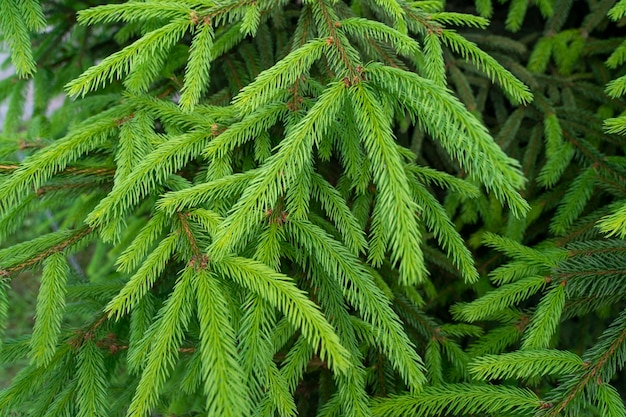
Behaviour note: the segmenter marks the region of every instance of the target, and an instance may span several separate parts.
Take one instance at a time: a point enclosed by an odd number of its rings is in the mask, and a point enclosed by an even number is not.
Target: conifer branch
[[[512,387],[496,387],[488,385],[450,384],[442,384],[426,388],[419,396],[406,395],[376,400],[373,404],[373,413],[375,417],[381,416],[390,417],[406,417],[417,414],[428,416],[435,416],[445,414],[463,415],[467,413],[518,412],[524,412],[529,413],[537,411],[542,405],[541,401],[529,390]]]
[[[88,227],[84,227],[69,234],[67,234],[67,231],[63,231],[63,235],[69,235],[64,240],[50,247],[46,247],[42,252],[28,253],[27,259],[19,259],[10,266],[0,270],[0,276],[7,277],[35,265],[51,256],[62,252],[74,245],[93,232],[93,229]],[[2,251],[0,251],[0,259],[2,259]],[[16,249],[13,247],[9,249]]]
[[[425,380],[419,356],[415,353],[409,340],[404,332],[400,327],[397,316],[390,308],[387,301],[383,304],[378,303],[373,300],[387,300],[365,271],[351,253],[327,235],[324,231],[305,221],[289,222],[287,227],[296,229],[290,234],[305,248],[313,255],[320,258],[322,266],[328,274],[339,280],[344,295],[349,303],[359,310],[364,320],[369,321],[374,329],[386,329],[376,335],[375,339],[381,346],[384,352],[392,358],[398,371],[402,375],[410,389],[415,391],[419,390]]]
[[[189,29],[192,23],[188,16],[175,18],[166,25],[152,31],[124,49],[109,56],[97,65],[88,69],[79,77],[67,84],[66,89],[70,96],[84,96],[89,92],[97,89],[114,80],[119,79],[130,72],[137,63],[149,60],[151,55],[157,55],[161,51],[172,47]]]
[[[69,273],[69,266],[64,255],[56,251],[45,260],[41,283],[38,296],[36,319],[31,340],[31,356],[33,361],[40,366],[46,366],[53,356],[58,342],[62,319],[64,315],[66,287],[67,278]]]
[[[245,377],[238,355],[234,329],[232,328],[227,300],[224,295],[220,283],[213,274],[200,267],[196,267],[195,286],[198,314],[198,319],[200,323],[200,350],[204,383],[204,391],[206,395],[206,405],[209,415],[242,416],[249,415],[250,405],[245,387]]]
[[[372,64],[366,68],[365,76],[370,77],[383,91],[387,91],[397,97],[404,107],[411,112],[426,129],[437,138],[448,152],[458,159],[462,167],[466,168],[490,190],[492,190],[500,201],[507,201],[515,216],[520,217],[529,209],[528,203],[521,198],[516,189],[521,187],[525,181],[517,168],[517,162],[506,156],[487,134],[483,126],[454,98],[441,87],[412,73],[378,65]],[[462,147],[453,139],[466,134],[473,140],[472,147]],[[434,120],[430,117],[435,108],[438,115],[445,115],[445,119]],[[387,77],[392,77],[396,80],[395,84],[386,83]],[[424,104],[418,105],[418,100]],[[487,164],[485,160],[492,161]]]
[[[165,269],[169,260],[177,246],[180,238],[177,233],[172,233],[161,241],[157,247],[144,261],[141,266],[126,284],[119,294],[110,301],[106,307],[107,314],[111,317],[114,316],[118,319],[124,314],[129,312],[136,304],[147,292]]]
[[[404,171],[400,157],[393,145],[391,133],[389,128],[388,121],[378,116],[384,114],[381,107],[364,85],[358,84],[352,90],[355,106],[355,119],[362,128],[361,133],[364,139],[364,146],[373,165],[373,175],[380,194],[379,200],[380,208],[386,215],[384,225],[391,236],[392,261],[400,264],[401,283],[410,284],[421,282],[424,278],[425,270],[423,256],[419,249],[421,233],[417,223],[416,216],[417,206],[408,193],[409,182]]]
[[[565,376],[578,371],[583,368],[584,364],[579,356],[570,352],[555,350],[527,350],[523,351],[506,353],[499,355],[485,355],[474,359],[470,365],[470,371],[476,378],[481,379],[524,378],[529,378],[535,376],[552,374]]]
[[[329,362],[330,366],[338,372],[344,372],[349,362],[349,354],[341,344],[335,332],[318,310],[291,282],[286,276],[272,270],[268,267],[252,260],[238,257],[226,257],[214,263],[214,268],[219,272],[245,287],[264,297],[270,304],[280,309],[294,326],[301,329],[303,335],[312,346],[319,347],[321,357]]]
[[[550,396],[554,398],[549,409],[545,416],[557,416],[563,411],[577,398],[580,393],[594,385],[602,386],[608,382],[618,367],[623,367],[624,361],[624,350],[626,346],[626,332],[624,326],[626,314],[623,310],[619,317],[613,324],[603,335],[603,341],[605,345],[601,350],[596,347],[593,348],[583,356],[584,364],[584,370],[556,389]],[[609,371],[607,374],[607,367]]]
[[[269,158],[263,166],[255,173],[255,177],[225,220],[224,225],[209,249],[209,255],[216,260],[227,253],[236,245],[240,245],[240,239],[248,233],[250,227],[257,224],[261,220],[263,213],[272,208],[278,197],[288,189],[300,173],[302,168],[310,162],[313,143],[318,142],[341,107],[345,94],[345,87],[343,83],[333,83],[325,91],[316,103],[300,121],[297,126],[289,131],[276,154]]]
[[[25,159],[18,169],[5,181],[0,184],[0,208],[4,211],[18,202],[28,193],[30,187],[38,188],[56,173],[65,169],[67,165],[80,157],[105,143],[108,138],[116,131],[118,119],[126,112],[124,106],[118,106],[90,118],[74,129],[65,137]]]
[[[149,333],[159,334],[159,338],[150,338],[146,360],[139,383],[129,407],[127,415],[135,417],[144,416],[155,404],[158,399],[159,393],[171,371],[171,367],[178,355],[178,350],[182,344],[184,333],[191,318],[193,299],[193,269],[186,268],[181,274],[176,286],[159,312],[156,320],[152,325]]]
[[[340,27],[341,23],[329,5],[327,0],[312,0],[313,16],[316,21],[319,33],[326,37],[324,41],[330,47],[330,52],[326,56],[334,67],[338,76],[346,72],[345,76],[350,80],[352,80],[359,77],[357,66],[360,61],[356,52],[349,43]],[[331,52],[335,51],[336,55]]]
[[[107,382],[105,378],[105,365],[104,356],[101,350],[93,340],[87,340],[81,347],[78,353],[78,362],[77,383],[78,411],[77,416],[82,417],[92,416],[103,417],[107,415],[108,405],[109,400],[107,390]]]
[[[11,59],[16,71],[19,76],[25,78],[34,74],[36,70],[36,65],[31,47],[31,43],[29,35],[29,30],[40,30],[44,28],[46,24],[39,2],[25,1],[21,3],[17,0],[8,0],[2,3],[0,10],[0,29],[4,36],[4,41],[9,43],[11,50]]]
[[[346,417],[595,414],[625,416],[622,373],[626,359],[624,298],[626,246],[618,237],[626,234],[626,159],[623,155],[626,43],[614,30],[626,14],[626,0],[600,0],[581,10],[572,0],[474,0],[479,17],[467,13],[462,1],[336,0],[154,0],[98,1],[58,0],[52,5],[36,0],[0,0],[0,28],[16,73],[0,79],[0,107],[6,108],[0,151],[0,328],[4,344],[0,364],[22,369],[0,393],[0,415],[83,416],[170,414]],[[33,334],[21,336],[21,304],[11,301],[22,285],[14,276],[41,263],[42,269]],[[78,252],[85,272],[77,282],[68,269],[67,256]],[[502,24],[488,25],[489,16],[503,16]],[[74,98],[60,102],[55,98],[65,91]],[[592,339],[574,340],[584,330]],[[524,37],[510,36],[524,26]]]

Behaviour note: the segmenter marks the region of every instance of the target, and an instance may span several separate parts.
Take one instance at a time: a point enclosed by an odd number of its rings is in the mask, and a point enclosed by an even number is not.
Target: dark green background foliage
[[[478,416],[625,416],[626,304],[626,112],[623,96],[626,91],[626,0],[478,0],[474,1],[332,0],[151,0],[126,2],[7,0],[0,1],[0,31],[16,74],[0,81],[0,97],[7,110],[0,142],[0,363],[0,415],[5,416]]]

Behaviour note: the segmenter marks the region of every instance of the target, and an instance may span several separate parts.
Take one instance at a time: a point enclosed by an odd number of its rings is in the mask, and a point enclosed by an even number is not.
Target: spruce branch
[[[78,409],[77,416],[82,417],[94,416],[103,417],[107,415],[109,398],[108,397],[104,354],[94,340],[90,339],[83,343],[78,353],[77,374],[77,383],[76,392],[78,400],[77,409]]]
[[[461,320],[472,321],[495,317],[499,312],[516,304],[530,297],[542,289],[546,284],[546,278],[540,275],[526,277],[505,286],[496,289],[486,294],[482,297],[469,303],[463,303],[455,305],[452,309],[454,317]]]
[[[146,342],[147,353],[140,380],[126,414],[130,417],[144,417],[156,403],[159,397],[159,393],[165,383],[178,356],[184,337],[184,333],[190,322],[193,307],[193,282],[195,277],[193,268],[186,268],[180,275],[173,291],[169,296],[149,329]]]
[[[530,390],[513,387],[470,384],[442,384],[426,388],[419,396],[405,395],[376,400],[373,404],[373,413],[375,417],[407,417],[413,415],[434,416],[450,414],[457,415],[463,415],[467,413],[482,413],[523,412],[528,413],[535,412],[541,407],[542,403]]]
[[[40,366],[47,366],[54,354],[57,346],[65,307],[66,284],[69,273],[69,266],[66,258],[61,252],[56,252],[45,259],[37,303],[36,319],[31,340],[31,357],[33,362]]]
[[[118,271],[131,272],[137,268],[149,250],[151,246],[160,235],[168,222],[168,218],[162,213],[158,212],[149,219],[135,237],[118,257],[116,261]]]
[[[215,275],[201,267],[196,268],[195,284],[198,318],[200,325],[200,350],[206,405],[209,415],[238,416],[244,416],[249,415],[250,403],[246,401],[248,397],[245,382],[245,375],[241,366],[235,336],[235,331],[231,324],[229,308],[223,289]]]
[[[318,33],[325,38],[325,43],[330,47],[326,56],[336,74],[344,74],[351,81],[360,75],[357,72],[357,68],[360,64],[358,52],[352,47],[341,28],[340,20],[331,7],[328,0],[311,0],[313,16],[317,26]],[[389,0],[394,3],[394,0]]]
[[[359,311],[363,319],[371,324],[373,329],[385,329],[376,334],[374,339],[391,359],[394,366],[402,376],[411,390],[418,391],[425,381],[424,373],[421,359],[415,352],[412,344],[401,327],[397,315],[389,306],[389,302],[382,292],[374,283],[367,272],[353,255],[339,243],[334,240],[323,230],[307,221],[302,220],[289,222],[286,227],[294,229],[290,234],[296,242],[308,251],[315,258],[320,260],[322,268],[330,275],[339,281],[345,298],[353,307]]]
[[[189,58],[185,72],[185,77],[180,99],[179,104],[184,111],[191,111],[200,100],[202,93],[208,86],[210,82],[210,67],[212,59],[213,38],[214,38],[213,28],[209,20],[201,23],[199,28],[196,28],[196,32],[192,42]]]
[[[255,174],[254,178],[248,186],[225,220],[222,228],[209,249],[209,255],[216,260],[227,254],[234,247],[241,245],[240,240],[249,232],[251,225],[257,225],[266,211],[271,209],[281,194],[287,191],[301,171],[303,166],[307,165],[312,157],[311,153],[314,143],[319,142],[333,119],[337,114],[345,97],[345,84],[336,81],[327,88],[316,103],[294,128],[288,131],[277,152],[264,163]]]
[[[145,259],[137,271],[126,284],[119,294],[114,297],[108,304],[105,309],[110,317],[115,316],[117,320],[123,315],[129,312],[149,290],[166,267],[170,258],[173,254],[178,245],[180,237],[178,233],[170,233],[167,237],[163,239],[150,255]]]
[[[78,243],[92,233],[93,229],[88,227],[84,227],[73,231],[64,230],[55,232],[36,240],[23,243],[0,251],[0,261],[10,266],[0,269],[0,276],[7,277],[35,265],[53,255],[64,252],[65,250]],[[19,253],[19,256],[14,255]]]
[[[132,1],[124,4],[116,4],[102,5],[78,11],[77,19],[79,23],[87,25],[95,25],[99,23],[128,22],[126,23],[148,20],[162,19],[169,20],[190,14],[192,10],[188,5],[172,2],[147,1],[145,2]]]
[[[427,132],[433,135],[452,156],[459,160],[461,167],[468,170],[473,177],[479,179],[499,200],[508,203],[515,217],[520,217],[529,210],[529,205],[519,194],[517,189],[521,188],[525,181],[518,169],[518,162],[507,156],[503,152],[493,141],[479,121],[465,109],[457,99],[452,96],[442,87],[413,73],[376,64],[370,64],[363,73],[376,84],[380,90],[392,95],[402,104]],[[455,138],[466,137],[471,139],[471,146],[461,145],[464,141]],[[437,119],[433,118],[434,113],[438,115]],[[388,82],[392,78],[394,83]]]
[[[409,182],[403,168],[401,158],[393,142],[393,138],[388,119],[383,118],[385,111],[365,84],[359,83],[349,90],[351,99],[354,104],[355,120],[359,125],[367,154],[372,163],[373,177],[379,193],[378,202],[381,206],[380,210],[385,214],[382,223],[389,233],[391,242],[392,261],[399,264],[400,276],[401,283],[409,285],[423,281],[425,277],[425,271],[423,255],[419,249],[421,234],[416,217],[416,212],[419,208],[409,194]]]
[[[531,378],[537,376],[551,375],[564,376],[577,372],[585,366],[581,358],[575,354],[567,351],[540,349],[542,350],[524,350],[496,355],[485,355],[474,359],[470,364],[470,372],[475,378],[483,380],[488,379]]]
[[[11,59],[18,75],[24,78],[31,76],[36,72],[36,64],[31,47],[30,37],[28,32],[41,30],[45,27],[46,23],[39,3],[32,0],[26,0],[22,2],[15,0],[9,0],[2,2],[0,9],[0,28],[5,42],[9,43],[11,51]]]
[[[607,385],[617,370],[622,368],[624,364],[626,343],[626,332],[623,327],[626,322],[626,314],[623,310],[619,316],[603,334],[599,342],[583,355],[584,367],[582,371],[570,376],[571,377],[550,393],[547,399],[551,401],[551,406],[547,411],[546,416],[557,416],[573,404],[584,391],[592,392],[602,386]],[[607,407],[606,400],[612,401],[612,395],[597,397],[601,402],[600,407]],[[620,414],[624,412],[623,404],[618,409]],[[615,390],[609,386],[608,390]]]
[[[560,323],[566,296],[564,288],[566,284],[566,281],[559,282],[544,295],[531,319],[529,326],[525,330],[521,349],[540,349],[549,347],[552,336],[556,333],[557,327]]]
[[[166,25],[150,32],[129,46],[107,57],[100,63],[88,69],[80,76],[66,85],[66,90],[70,96],[84,96],[89,92],[93,91],[126,75],[132,71],[136,65],[150,60],[153,55],[159,55],[166,51],[182,38],[192,25],[192,21],[187,16],[174,19]]]
[[[108,240],[117,240],[117,232],[109,233],[106,228],[111,222],[124,216],[129,209],[137,205],[143,197],[154,191],[156,187],[166,181],[170,175],[182,167],[191,159],[197,157],[210,139],[205,131],[196,131],[184,134],[159,145],[143,159],[123,181],[116,185],[110,193],[103,199],[99,203],[87,217],[87,222],[93,226],[103,228],[103,237]]]
[[[89,118],[72,130],[64,137],[25,159],[18,169],[6,180],[0,184],[0,208],[3,213],[17,203],[29,193],[31,188],[37,189],[55,174],[65,169],[68,165],[87,153],[103,145],[117,130],[119,119],[125,116],[127,109],[121,105]]]
[[[293,283],[288,277],[271,269],[265,265],[250,259],[229,256],[221,259],[212,264],[215,271],[262,296],[269,303],[282,311],[294,327],[301,329],[303,335],[313,347],[320,349],[320,355],[323,359],[328,361],[330,367],[338,372],[345,372],[349,362],[349,354],[341,344],[337,335],[318,309]]]
[[[465,245],[462,238],[449,219],[443,206],[441,206],[434,196],[418,184],[411,183],[411,188],[415,199],[422,208],[424,214],[425,222],[430,230],[432,230],[441,247],[445,250],[447,255],[451,257],[454,264],[460,271],[466,282],[474,282],[478,280],[479,275],[476,269],[472,255]]]
[[[39,367],[35,364],[31,364],[21,370],[15,377],[10,387],[0,392],[0,410],[11,412],[14,410],[32,395],[39,392],[46,383],[50,378],[59,377],[57,367],[71,350],[70,346],[66,344],[60,347],[50,361],[48,366]]]
[[[330,184],[319,174],[314,173],[311,175],[312,185],[312,196],[320,202],[329,219],[334,222],[338,230],[346,241],[346,245],[353,253],[357,254],[366,251],[367,245],[363,231],[349,208],[347,203],[336,189]]]
[[[8,0],[0,4],[0,30],[17,73],[0,80],[0,103],[7,106],[0,150],[0,329],[5,326],[0,363],[23,368],[6,389],[0,390],[0,415],[73,416],[173,414],[347,417],[438,415],[626,415],[623,405],[625,246],[622,240],[601,237],[626,235],[626,160],[623,148],[626,43],[613,33],[626,14],[625,0],[600,0],[580,10],[572,0],[475,0],[476,17],[461,2],[377,0],[232,0],[129,0],[110,4],[89,0],[86,10],[75,1]],[[15,275],[42,263],[43,270],[33,335],[14,337],[22,304],[11,301],[22,285]],[[66,257],[78,252],[86,274],[78,283],[69,272]],[[43,231],[50,220],[63,225],[53,233]],[[57,105],[56,96],[64,91],[74,97]],[[87,323],[72,335],[74,321]],[[584,329],[589,338],[571,338]]]
[[[441,33],[442,42],[452,49],[455,53],[459,53],[463,57],[472,61],[494,81],[498,82],[508,96],[510,96],[515,104],[526,104],[531,102],[533,97],[527,86],[515,77],[492,57],[481,50],[472,42],[468,41],[457,33],[449,30],[444,29]]]
[[[293,50],[284,58],[268,69],[259,74],[254,81],[243,88],[233,100],[233,105],[235,109],[239,111],[241,115],[247,115],[252,113],[259,108],[272,102],[281,91],[286,89],[293,84],[301,77],[305,76],[308,71],[315,61],[321,57],[323,52],[328,46],[326,40],[322,39],[315,39]]]
[[[444,60],[442,44],[440,37],[441,28],[437,27],[436,29],[428,29],[424,39],[424,53],[425,69],[424,71],[425,77],[431,80],[438,85],[442,86],[446,86],[446,66]]]

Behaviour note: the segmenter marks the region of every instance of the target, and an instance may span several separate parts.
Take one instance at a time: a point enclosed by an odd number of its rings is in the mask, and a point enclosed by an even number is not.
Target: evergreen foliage
[[[626,297],[626,161],[624,157],[626,126],[626,37],[619,32],[626,20],[626,0],[514,0],[508,1],[301,0],[131,0],[126,2],[6,0],[0,2],[0,32],[15,73],[0,82],[0,99],[7,107],[0,149],[0,363],[22,368],[0,393],[0,415],[33,416],[434,416],[626,416]],[[29,272],[40,278],[34,324],[27,336],[8,332],[15,279]]]

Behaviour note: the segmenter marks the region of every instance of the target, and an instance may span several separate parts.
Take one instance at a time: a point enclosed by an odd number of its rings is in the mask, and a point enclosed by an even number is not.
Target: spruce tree
[[[0,30],[16,74],[0,81],[0,98],[8,106],[0,146],[0,325],[10,320],[13,279],[29,270],[40,279],[34,325],[29,335],[1,338],[0,362],[25,364],[0,395],[0,415],[49,416],[489,416],[625,416],[626,379],[620,374],[626,359],[626,243],[626,172],[624,156],[626,39],[615,34],[626,17],[626,1],[527,0],[458,2],[386,0],[227,0],[134,0],[121,2],[6,0],[0,1]],[[25,112],[28,90],[32,91],[32,115]]]

